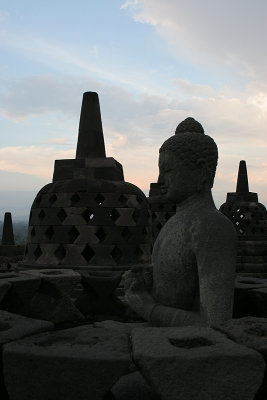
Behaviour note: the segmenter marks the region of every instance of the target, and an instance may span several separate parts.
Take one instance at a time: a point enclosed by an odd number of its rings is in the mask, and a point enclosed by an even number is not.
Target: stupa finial
[[[238,179],[237,178],[236,192],[243,193],[248,193],[249,191],[248,177],[247,172],[246,161],[242,160],[241,160],[239,164]]]
[[[76,159],[95,158],[106,158],[105,148],[100,109],[98,94],[95,92],[84,92],[83,97],[80,119],[78,140],[77,145],[76,155]]]

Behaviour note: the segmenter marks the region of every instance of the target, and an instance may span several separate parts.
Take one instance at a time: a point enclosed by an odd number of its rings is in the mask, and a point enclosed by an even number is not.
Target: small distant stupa
[[[237,272],[267,272],[267,212],[265,206],[258,202],[258,194],[249,191],[248,175],[247,172],[246,162],[242,160],[239,165],[238,180],[237,178],[236,192],[232,192],[227,194],[226,202],[220,207],[220,211],[230,219],[235,226],[238,236]]]
[[[13,246],[15,245],[13,229],[12,216],[10,212],[6,212],[4,218],[3,230],[2,235],[2,245],[9,245]]]

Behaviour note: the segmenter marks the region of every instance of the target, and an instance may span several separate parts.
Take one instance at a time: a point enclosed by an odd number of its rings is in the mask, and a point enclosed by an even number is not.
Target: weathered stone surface
[[[30,316],[34,318],[42,319],[50,321],[56,324],[67,322],[78,321],[85,321],[85,318],[81,312],[76,308],[71,299],[69,295],[62,293],[58,286],[52,282],[46,279],[43,279],[40,287],[37,293],[33,297],[31,301],[30,308]]]
[[[133,357],[142,374],[158,394],[162,400],[239,400],[252,400],[262,381],[265,366],[263,358],[258,352],[233,342],[224,335],[209,328],[192,326],[179,328],[137,328],[132,330]]]
[[[0,310],[0,347],[7,343],[20,339],[24,337],[32,335],[36,333],[48,331],[53,329],[54,325],[50,322],[34,319],[11,313],[6,311]]]
[[[138,371],[136,371],[131,373],[123,375],[114,385],[111,390],[112,395],[113,395],[115,400],[161,400],[158,396],[152,389],[143,377]]]
[[[257,315],[256,313],[257,316],[267,318],[267,306],[266,308],[267,300],[267,286],[263,288],[253,289],[249,291],[249,295],[252,303],[256,309]]]
[[[261,353],[267,358],[267,318],[246,317],[238,319],[232,319],[221,324],[215,327],[219,330],[224,333],[230,338],[236,342],[256,350]]]
[[[94,272],[80,271],[82,278],[83,291],[76,301],[75,306],[85,315],[93,317],[94,320],[98,320],[111,319],[116,317],[123,317],[126,308],[123,304],[117,297],[115,291],[121,280],[122,272]]]
[[[17,340],[30,335],[41,332],[48,331],[53,329],[54,325],[46,321],[35,320],[0,310],[0,349],[1,353],[0,362],[0,396],[1,400],[10,400],[5,386],[3,372],[2,353],[2,349],[5,344],[15,340]]]
[[[257,300],[253,301],[253,295],[252,290],[257,289],[263,288],[267,288],[267,279],[252,277],[248,277],[237,275],[235,282],[234,304],[233,315],[234,318],[238,318],[248,316],[264,316],[259,314],[259,309],[261,305],[257,303]]]
[[[3,352],[5,381],[11,400],[83,400],[88,399],[101,400],[105,394],[128,368],[131,362],[129,340],[128,335],[123,332],[120,333],[116,330],[95,327],[89,325],[35,336],[6,345]]]
[[[15,273],[13,277],[4,278],[0,280],[2,282],[6,281],[12,285],[6,294],[0,305],[0,308],[5,310],[11,312],[24,315],[28,315],[30,306],[30,303],[32,298],[40,286],[41,279],[37,277],[31,276],[21,273]]]
[[[12,286],[11,283],[10,283],[6,281],[2,282],[0,279],[0,302],[2,301],[9,288]]]
[[[244,317],[239,319],[233,319],[224,323],[219,325],[217,329],[226,334],[230,338],[239,344],[244,345],[253,349],[257,351],[262,354],[267,364],[267,318]],[[256,395],[255,400],[265,400],[267,397],[267,370],[265,367],[265,372],[263,381],[261,386]],[[257,289],[260,291],[265,289]]]
[[[22,272],[31,276],[37,277],[52,283],[60,290],[62,294],[66,294],[66,295],[70,294],[77,284],[79,284],[81,280],[81,275],[77,272],[70,269],[44,269],[40,270],[25,270]]]
[[[174,135],[165,141],[159,150],[159,168],[160,172],[158,181],[163,199],[176,205],[176,212],[165,224],[158,235],[153,248],[152,260],[153,266],[153,288],[149,290],[140,271],[132,270],[125,274],[125,298],[129,306],[139,316],[154,326],[212,325],[217,322],[226,320],[232,317],[236,260],[236,233],[232,224],[225,216],[216,209],[211,192],[217,164],[218,154],[217,147],[212,138],[204,134],[203,127],[192,118],[188,118],[178,125]]]

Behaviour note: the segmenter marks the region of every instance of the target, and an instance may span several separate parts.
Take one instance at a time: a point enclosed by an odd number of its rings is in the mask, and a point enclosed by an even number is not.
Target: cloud
[[[8,14],[10,13],[4,10],[0,10],[0,22],[2,22],[8,18],[10,14]]]
[[[267,26],[266,22],[267,8],[267,3],[263,1],[252,2],[248,0],[227,0],[223,1],[217,0],[205,0],[196,2],[195,0],[167,0],[163,2],[151,0],[137,0],[133,2],[127,1],[122,7],[131,11],[136,21],[154,26],[158,34],[165,39],[173,55],[179,59],[185,59],[197,65],[219,71],[233,66],[238,74],[242,74],[252,79],[264,81],[267,77],[267,70],[266,66],[267,56],[261,45],[267,41]]]
[[[234,190],[236,173],[240,159],[246,159],[249,165],[261,165],[265,162],[267,145],[266,138],[267,114],[264,101],[267,92],[266,87],[259,88],[257,84],[249,85],[239,92],[227,88],[217,91],[208,85],[202,85],[179,79],[173,82],[174,91],[164,94],[156,95],[145,92],[133,92],[119,85],[112,85],[84,77],[79,78],[71,76],[59,79],[48,75],[30,77],[14,81],[2,81],[3,90],[0,97],[1,113],[13,120],[34,118],[51,113],[61,117],[53,120],[55,131],[62,131],[62,123],[70,118],[75,119],[78,124],[82,93],[86,89],[97,90],[99,94],[107,156],[113,157],[123,164],[126,179],[147,190],[151,181],[157,181],[157,166],[158,150],[163,141],[173,134],[178,123],[190,115],[201,122],[207,134],[213,137],[218,144],[220,157],[217,182],[213,193],[218,193],[222,203],[227,191]],[[75,144],[78,134],[74,132],[71,140],[59,135],[50,139],[48,145],[43,140],[44,145],[7,147],[0,149],[0,168],[4,170],[22,172],[44,177],[48,180],[52,179],[54,160],[64,158],[74,158],[74,146],[66,150],[59,147],[71,142]],[[263,193],[267,202],[266,173],[266,168],[261,168],[255,173],[251,172],[251,179],[258,183],[258,191]],[[175,87],[180,88],[176,93]]]
[[[68,146],[73,144],[69,143],[68,139],[64,138],[59,138],[59,137],[57,138],[52,138],[47,141],[47,143],[49,143],[59,145],[66,145]]]
[[[64,150],[55,151],[52,147],[48,147],[26,146],[10,146],[0,148],[0,170],[12,172],[17,172],[41,177],[47,179],[51,181],[52,177],[54,162],[55,159],[74,158],[74,150]]]

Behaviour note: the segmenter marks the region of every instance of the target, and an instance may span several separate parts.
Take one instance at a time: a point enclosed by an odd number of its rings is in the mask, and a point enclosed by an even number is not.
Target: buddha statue
[[[213,326],[232,317],[236,256],[236,233],[231,221],[216,209],[211,192],[215,175],[218,157],[217,147],[213,139],[205,134],[202,125],[192,118],[188,118],[178,125],[174,135],[165,141],[159,151],[159,183],[162,194],[167,200],[176,203],[176,212],[166,223],[161,230],[153,247],[152,262],[153,266],[151,276],[144,272],[144,268],[137,267],[125,273],[125,297],[129,307],[152,326],[174,326],[197,325]]]

